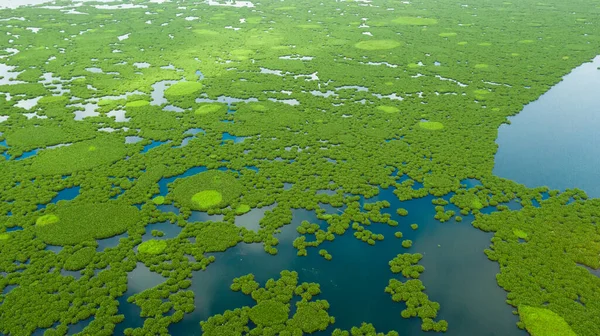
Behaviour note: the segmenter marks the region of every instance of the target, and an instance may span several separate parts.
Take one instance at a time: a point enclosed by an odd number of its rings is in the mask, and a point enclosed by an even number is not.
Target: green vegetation
[[[256,303],[253,307],[243,307],[232,311],[228,310],[222,315],[216,315],[200,323],[204,334],[209,336],[214,335],[229,335],[241,333],[260,334],[267,330],[275,334],[290,335],[295,334],[312,333],[325,330],[335,319],[328,314],[329,305],[327,301],[321,300],[312,301],[314,296],[320,294],[319,284],[313,283],[306,283],[298,284],[298,276],[297,272],[281,271],[279,280],[269,279],[263,289],[254,279],[254,275],[250,274],[234,279],[230,289],[234,291],[242,291],[245,295],[250,295]],[[294,315],[290,318],[290,303],[293,297],[299,297]],[[252,330],[249,325],[250,321],[255,325]]]
[[[440,122],[425,121],[421,121],[420,123],[419,121],[419,127],[426,130],[430,130],[434,131],[436,130],[440,130],[444,128],[444,125]]]
[[[377,109],[384,112],[389,113],[395,113],[399,111],[400,110],[396,107],[392,106],[381,105],[383,106],[378,106]]]
[[[166,335],[197,316],[195,302],[212,312],[215,306],[192,283],[213,267],[236,267],[224,260],[246,261],[250,253],[278,272],[282,264],[262,258],[293,247],[304,260],[335,266],[344,260],[338,245],[351,239],[366,249],[380,249],[385,234],[396,255],[403,248],[426,246],[426,236],[406,229],[424,215],[442,222],[462,220],[494,235],[485,255],[500,266],[496,282],[507,291],[507,302],[519,312],[521,328],[536,334],[536,325],[552,325],[549,310],[557,315],[579,336],[600,335],[600,285],[595,274],[600,267],[599,203],[578,190],[550,191],[544,187],[530,188],[493,175],[498,128],[562,79],[572,69],[596,56],[600,48],[598,10],[594,1],[489,1],[463,7],[452,1],[371,4],[348,1],[318,3],[269,1],[253,2],[255,8],[212,6],[204,2],[153,2],[139,0],[130,8],[115,10],[93,2],[77,3],[76,12],[50,7],[1,9],[0,46],[0,144],[0,333],[8,335],[67,335],[83,320],[83,335],[109,335],[135,311],[144,321],[125,330],[124,335]],[[239,288],[257,303],[208,318],[202,326],[206,335],[296,335],[336,326],[325,302],[311,300],[320,290],[316,284],[299,285],[288,273],[280,279],[266,282],[263,287],[243,277]],[[407,308],[403,316],[420,316],[423,330],[446,330],[446,323],[434,321],[439,307],[428,299],[417,278],[423,271],[415,254],[402,254],[391,261],[392,275],[406,279],[390,281],[391,306]],[[365,312],[349,331],[335,330],[335,335],[378,335]],[[139,289],[132,279],[143,266],[160,281],[155,287]],[[80,194],[72,201],[55,199],[60,191],[77,186]],[[434,200],[428,209],[414,208],[412,201],[428,197]],[[173,226],[151,231],[152,240],[143,242],[153,224]],[[460,183],[465,179],[477,179],[481,184],[470,188]],[[230,282],[217,268],[215,282]],[[140,309],[123,310],[123,298]],[[250,231],[239,222],[257,227]],[[70,0],[59,4],[71,8]]]
[[[167,242],[163,240],[148,240],[139,245],[138,249],[138,253],[155,255],[160,254],[165,250],[167,246]]]
[[[575,336],[577,335],[569,326],[562,317],[549,309],[524,306],[520,306],[518,310],[526,330],[533,336],[547,336],[556,335]]]
[[[384,50],[393,49],[398,47],[402,44],[398,41],[392,40],[369,40],[367,41],[361,41],[355,44],[355,47],[359,49],[371,51],[378,50]]]
[[[196,108],[195,114],[200,115],[210,114],[224,109],[224,105],[216,104],[207,104],[200,106],[197,110]]]
[[[419,26],[432,25],[436,24],[439,22],[435,19],[430,18],[412,17],[400,17],[393,20],[391,21],[397,24],[404,25],[415,25]]]
[[[123,233],[131,226],[137,223],[140,217],[137,209],[131,206],[116,204],[91,204],[74,204],[65,206],[57,207],[54,213],[45,215],[40,217],[36,220],[36,235],[47,244],[56,245],[74,245],[88,240],[108,238]]]
[[[184,206],[194,210],[206,210],[212,208],[221,208],[226,206],[238,198],[242,191],[241,186],[233,175],[228,173],[214,170],[216,171],[209,171],[176,181],[172,190],[173,197],[176,202]]]
[[[180,82],[171,86],[165,90],[165,96],[186,96],[193,95],[199,93],[202,89],[203,85],[198,82]]]

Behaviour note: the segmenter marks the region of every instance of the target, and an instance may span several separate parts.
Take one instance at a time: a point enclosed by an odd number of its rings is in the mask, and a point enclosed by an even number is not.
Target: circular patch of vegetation
[[[400,110],[396,107],[392,106],[382,105],[383,106],[378,106],[377,109],[384,112],[389,113],[395,113],[399,111]]]
[[[252,110],[255,111],[263,112],[267,110],[267,109],[264,105],[260,104],[252,104],[251,107]]]
[[[423,129],[430,130],[440,130],[444,128],[444,126],[441,122],[427,121],[423,121],[419,122],[419,127]]]
[[[223,199],[222,195],[219,191],[213,190],[204,190],[193,195],[192,200],[199,208],[204,209],[208,209],[217,205],[221,203]]]
[[[443,32],[445,33],[440,33],[439,36],[442,37],[453,37],[457,35],[457,33],[453,32]]]
[[[154,198],[153,197],[152,202],[156,205],[160,205],[164,204],[165,200],[165,197],[163,196],[158,196]]]
[[[149,240],[145,242],[144,242],[138,246],[138,252],[143,254],[147,254],[156,255],[161,253],[165,250],[167,246],[167,242],[164,240]]]
[[[401,25],[414,25],[418,26],[431,25],[437,24],[439,22],[435,19],[431,18],[409,17],[400,17],[391,21],[393,22],[393,23]]]
[[[175,97],[186,96],[192,95],[200,92],[203,86],[200,82],[192,82],[184,81],[175,84],[171,86],[165,90],[165,96],[171,96]]]
[[[200,106],[194,113],[197,115],[203,115],[213,113],[223,109],[225,106],[221,104],[207,104]]]
[[[362,41],[355,44],[354,46],[359,49],[366,50],[386,50],[396,48],[400,46],[401,42],[396,41],[392,40],[371,40],[367,41]]]
[[[127,102],[125,106],[128,107],[132,108],[148,106],[150,104],[148,101],[144,100],[137,100],[135,101]]]
[[[216,170],[204,172],[187,178],[175,180],[172,192],[174,200],[180,204],[193,210],[206,210],[209,208],[221,208],[226,206],[239,197],[241,193],[241,186],[235,177],[228,173]]]
[[[249,205],[245,204],[240,204],[235,210],[235,211],[237,215],[241,215],[246,213],[250,211],[251,209],[251,207]]]
[[[132,206],[117,204],[103,203],[105,204],[76,204],[57,208],[55,212],[41,217],[37,219],[35,228],[38,237],[43,240],[46,244],[57,245],[74,245],[85,241],[108,238],[125,232],[127,228],[137,223],[140,217],[138,209]]]
[[[288,319],[290,309],[287,305],[281,302],[273,300],[266,300],[262,301],[250,309],[249,313],[249,317],[252,322],[259,326],[270,326],[277,325],[285,323]]]
[[[485,69],[489,67],[487,64],[476,64],[475,67],[477,69]]]

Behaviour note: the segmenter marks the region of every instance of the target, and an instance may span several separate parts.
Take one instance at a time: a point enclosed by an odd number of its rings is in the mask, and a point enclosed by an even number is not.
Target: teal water
[[[522,183],[529,187],[547,186],[553,189],[581,188],[591,197],[600,197],[600,132],[600,96],[597,91],[600,86],[600,55],[592,61],[576,68],[536,101],[529,104],[515,117],[510,118],[511,125],[503,125],[499,128],[497,142],[499,146],[495,162],[494,174],[506,178]]]

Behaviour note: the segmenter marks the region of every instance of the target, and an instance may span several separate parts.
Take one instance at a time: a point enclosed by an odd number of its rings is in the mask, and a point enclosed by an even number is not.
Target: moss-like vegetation
[[[111,204],[76,204],[58,207],[52,214],[47,214],[36,219],[36,233],[38,237],[48,244],[55,245],[72,245],[93,239],[99,239],[108,238],[125,232],[127,228],[138,222],[140,218],[138,211],[135,207],[125,205]]]
[[[561,316],[548,309],[525,306],[520,306],[518,311],[527,331],[533,336],[545,336],[558,335],[573,336],[577,335],[570,327]]]
[[[164,240],[148,240],[139,245],[138,250],[139,253],[146,254],[156,255],[162,253],[167,247],[167,242]]]
[[[226,253],[239,253],[242,260],[247,247],[259,246],[270,255],[292,245],[300,257],[313,253],[336,264],[330,252],[338,251],[344,234],[373,249],[386,237],[399,251],[428,236],[405,231],[426,212],[439,222],[472,220],[475,227],[495,233],[486,256],[500,265],[497,283],[507,291],[507,302],[520,312],[522,330],[532,328],[520,306],[544,308],[559,315],[578,336],[600,335],[600,290],[595,272],[600,268],[597,223],[599,204],[580,191],[548,192],[547,188],[530,188],[493,175],[498,127],[561,80],[570,70],[598,55],[600,30],[597,5],[591,1],[487,1],[463,7],[452,1],[398,3],[314,2],[253,2],[254,8],[211,6],[201,2],[165,2],[158,4],[144,0],[127,9],[110,10],[90,1],[77,6],[78,16],[57,8],[27,7],[2,10],[0,61],[4,76],[0,81],[0,294],[0,333],[10,335],[32,334],[67,335],[83,320],[85,335],[109,335],[117,332],[116,326],[137,310],[144,321],[124,330],[125,335],[165,335],[197,317],[192,279]],[[242,290],[258,303],[217,316],[203,324],[207,335],[302,334],[328,327],[333,321],[324,304],[307,299],[318,291],[315,286],[264,284],[243,280]],[[405,315],[423,315],[422,329],[442,331],[446,326],[430,317],[435,307],[415,279],[421,267],[402,256],[391,265],[410,280],[391,284],[389,291],[408,306]],[[161,284],[131,295],[133,270],[143,264],[153,274],[162,276]],[[171,223],[169,230],[151,229],[152,237],[170,237],[159,254],[142,253],[150,224]],[[337,334],[376,335],[374,327],[358,319],[351,330]],[[316,216],[291,229],[296,239],[285,236],[296,215],[305,209]],[[258,228],[252,231],[235,225],[250,209],[271,208],[248,213]],[[430,209],[413,208],[411,200],[434,196]],[[61,192],[76,186],[79,193],[74,200]],[[128,310],[119,299],[127,293],[128,302],[140,308]],[[466,188],[463,179],[478,179],[482,184]],[[299,294],[308,301],[293,308]],[[283,311],[298,313],[283,322]],[[121,239],[98,240],[122,233]],[[218,191],[221,201],[209,196]]]
[[[398,47],[402,45],[402,43],[398,41],[392,40],[370,40],[366,41],[361,41],[355,44],[355,47],[359,49],[371,51],[376,50],[384,50],[393,49]]]
[[[199,93],[202,89],[203,85],[198,82],[180,82],[171,86],[165,90],[165,96],[187,96]]]
[[[444,125],[440,122],[426,121],[423,121],[419,122],[419,127],[426,130],[430,130],[434,131],[435,130],[440,130],[444,128]]]
[[[420,26],[433,25],[438,23],[439,22],[435,19],[431,18],[413,17],[400,17],[395,19],[391,22],[402,25],[413,25]]]
[[[208,171],[197,175],[176,181],[172,190],[174,200],[183,206],[196,210],[205,210],[217,207],[223,207],[228,205],[239,197],[242,189],[236,178],[232,174],[219,171]]]

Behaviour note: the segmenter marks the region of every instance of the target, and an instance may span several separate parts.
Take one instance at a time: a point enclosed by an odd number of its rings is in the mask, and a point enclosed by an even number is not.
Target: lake
[[[554,189],[581,188],[591,197],[600,197],[600,138],[600,96],[597,91],[600,86],[600,55],[591,62],[583,64],[575,69],[536,101],[529,104],[517,115],[510,118],[511,125],[503,125],[499,128],[497,142],[499,146],[495,162],[494,174],[524,184],[529,187],[546,186]]]

